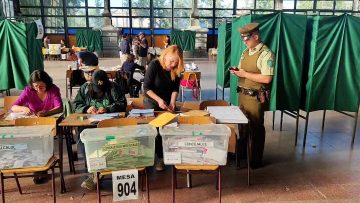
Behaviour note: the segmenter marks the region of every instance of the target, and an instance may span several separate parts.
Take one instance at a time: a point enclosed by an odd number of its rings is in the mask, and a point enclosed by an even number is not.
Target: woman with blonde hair
[[[179,90],[180,80],[180,75],[184,68],[183,61],[183,53],[180,47],[176,45],[172,45],[165,49],[162,53],[159,58],[154,60],[149,64],[145,74],[144,83],[144,107],[147,108],[163,111],[163,110],[173,112],[175,111],[175,105]]]
[[[175,105],[178,94],[180,82],[180,75],[184,68],[183,65],[183,53],[180,47],[174,45],[170,46],[164,50],[158,59],[155,59],[149,64],[145,74],[144,83],[144,107],[157,110],[175,112]],[[164,170],[163,152],[162,145],[162,140],[160,136],[157,136],[155,142],[155,150],[157,157],[155,164],[155,168],[158,172]]]

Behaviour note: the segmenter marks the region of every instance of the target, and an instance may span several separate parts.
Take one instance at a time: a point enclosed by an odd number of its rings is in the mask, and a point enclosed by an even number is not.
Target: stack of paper
[[[215,117],[217,121],[217,123],[248,123],[248,119],[246,117],[243,113],[238,106],[208,106],[207,109],[211,116]]]
[[[20,118],[32,118],[37,117],[33,114],[29,115],[27,115],[21,112],[12,112],[4,119],[7,120],[14,120]]]
[[[118,113],[109,113],[105,114],[100,114],[89,116],[88,119],[92,122],[98,122],[103,120],[115,118],[119,118],[120,116],[120,114]]]
[[[154,117],[154,109],[132,109],[129,113],[128,117]]]

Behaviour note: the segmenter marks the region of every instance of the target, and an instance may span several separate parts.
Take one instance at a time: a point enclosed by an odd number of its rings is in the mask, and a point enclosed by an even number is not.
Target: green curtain
[[[226,88],[230,87],[230,74],[228,68],[231,67],[231,23],[222,23],[218,28],[218,32],[217,61],[217,67],[216,84],[221,87]]]
[[[183,45],[182,47],[183,51],[191,51],[191,52],[195,50],[195,40],[196,32],[192,31],[186,30],[184,32],[183,30],[182,37],[182,45]]]
[[[195,47],[195,40],[196,32],[187,30],[183,31],[179,30],[172,30],[171,33],[171,37],[170,35],[171,42],[173,45],[177,45],[181,47],[183,50],[184,51],[194,51]]]
[[[360,60],[359,56],[360,50],[360,43],[359,39],[360,33],[360,18],[345,14],[341,16],[317,16],[309,18],[308,35],[309,39],[306,59],[309,59],[308,69],[306,89],[306,95],[303,99],[304,103],[303,109],[308,112],[318,110],[332,110],[349,111],[354,112],[358,111],[360,87]]]
[[[35,70],[44,70],[43,56],[42,53],[42,40],[40,39],[36,39],[37,33],[37,27],[36,23],[32,22],[34,23],[27,23],[26,26],[27,44],[28,54],[29,72],[31,73]]]
[[[181,47],[183,46],[182,41],[182,31],[180,30],[172,30],[171,33],[170,38],[172,46],[173,45],[177,45]]]
[[[97,30],[78,30],[76,33],[76,45],[79,47],[86,47],[88,51],[92,52],[97,51],[102,51],[103,47],[102,41],[101,32]]]
[[[276,54],[276,61],[271,90],[271,98],[269,108],[271,110],[298,110],[300,106],[303,68],[303,58],[305,47],[305,41],[307,20],[307,16],[281,13],[272,13],[274,14],[262,15],[252,15],[244,16],[234,20],[232,26],[232,38],[231,65],[236,67],[239,63],[239,58],[246,47],[241,40],[238,30],[241,27],[251,22],[256,22],[260,23],[260,33],[262,41]],[[238,95],[236,92],[236,88],[238,80],[237,76],[231,76],[230,102],[234,104],[238,105]]]
[[[29,76],[30,74],[29,69],[27,44],[26,35],[26,24],[18,22],[14,22],[5,19],[0,21],[0,45],[1,49],[0,56],[0,90],[15,88],[21,90],[27,85]]]

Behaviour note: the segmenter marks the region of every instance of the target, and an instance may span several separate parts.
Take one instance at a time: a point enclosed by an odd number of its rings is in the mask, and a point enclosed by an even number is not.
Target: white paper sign
[[[137,169],[134,169],[130,170],[124,170],[120,171],[112,172],[113,192],[113,201],[118,201],[129,200],[138,199],[138,190],[139,192],[138,183],[138,171]]]
[[[105,169],[106,167],[106,158],[104,157],[98,157],[96,158],[89,158],[89,162],[88,164],[89,166],[89,170],[96,170]]]
[[[180,142],[179,141],[178,146],[183,147],[214,147],[214,143],[213,142],[209,142],[195,141],[182,141],[184,142]]]
[[[165,152],[164,155],[164,163],[167,164],[181,164],[181,153],[179,152]]]
[[[33,21],[36,23],[37,27],[37,34],[36,39],[42,39],[44,35],[44,28],[40,19]]]

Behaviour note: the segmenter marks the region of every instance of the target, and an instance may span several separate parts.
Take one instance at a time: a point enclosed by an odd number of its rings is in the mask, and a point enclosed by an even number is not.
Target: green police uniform
[[[261,163],[264,147],[265,139],[264,116],[264,112],[268,103],[261,103],[257,98],[257,96],[252,96],[245,92],[241,92],[239,95],[239,103],[240,107],[247,115],[251,121],[251,144],[250,142],[251,154],[251,164],[254,166]],[[239,69],[241,68],[247,72],[258,74],[267,75],[272,76],[274,69],[274,54],[267,46],[261,43],[255,47],[250,49],[246,49],[242,54],[239,64]],[[269,84],[264,84],[253,81],[246,78],[239,78],[238,84],[241,88],[246,89],[252,89],[259,90],[263,86],[269,88]],[[250,34],[258,29],[258,24],[252,23],[238,30],[243,34]]]

